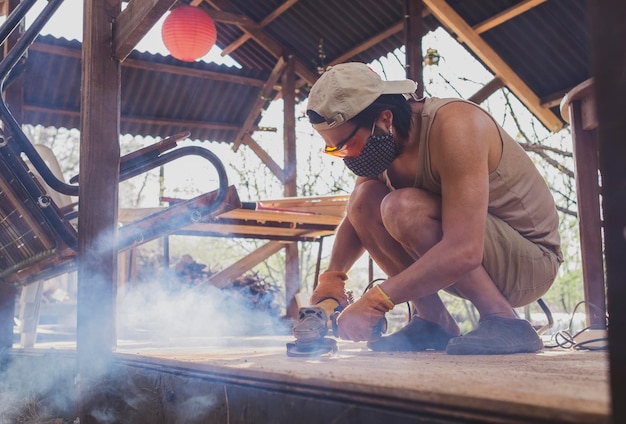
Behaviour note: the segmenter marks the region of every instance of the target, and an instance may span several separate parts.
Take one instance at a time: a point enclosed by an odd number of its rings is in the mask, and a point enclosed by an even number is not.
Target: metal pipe
[[[22,0],[16,7],[9,15],[5,21],[0,27],[0,44],[4,44],[9,35],[13,32],[19,23],[25,16],[32,7],[38,0]]]

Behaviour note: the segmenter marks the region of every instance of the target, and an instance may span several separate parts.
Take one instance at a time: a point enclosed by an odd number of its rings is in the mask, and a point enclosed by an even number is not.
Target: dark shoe
[[[507,354],[527,352],[535,352],[543,349],[543,344],[537,333],[528,321],[520,319],[491,316],[480,320],[477,328],[463,336],[454,338],[449,341],[446,350],[448,354],[456,355],[485,354]]]
[[[415,316],[405,327],[394,333],[367,344],[370,349],[374,351],[384,352],[401,351],[410,352],[430,350],[445,350],[448,342],[448,341],[455,336],[449,333],[437,324],[427,321]]]

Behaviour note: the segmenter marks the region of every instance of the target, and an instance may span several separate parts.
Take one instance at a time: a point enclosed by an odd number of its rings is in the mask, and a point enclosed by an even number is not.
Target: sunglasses
[[[367,137],[357,136],[357,133],[360,127],[356,126],[349,136],[334,146],[325,146],[323,153],[336,157],[343,158],[359,156],[367,141]]]

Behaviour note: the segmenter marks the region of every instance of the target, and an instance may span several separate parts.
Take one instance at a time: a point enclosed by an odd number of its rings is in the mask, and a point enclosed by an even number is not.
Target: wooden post
[[[626,388],[626,294],[626,122],[623,115],[626,110],[626,51],[623,47],[623,41],[626,37],[626,28],[623,24],[626,19],[626,4],[621,0],[598,0],[589,3],[589,13],[591,33],[592,70],[596,91],[596,98],[599,126],[599,153],[603,192],[603,206],[605,229],[605,257],[609,319],[609,357],[612,416],[612,423],[626,423],[626,404],[622,401]]]
[[[78,241],[79,260],[78,271],[77,334],[77,363],[79,387],[78,411],[81,423],[98,422],[91,414],[92,409],[102,404],[106,389],[102,379],[107,373],[113,347],[116,343],[115,324],[115,303],[117,268],[116,230],[117,226],[119,168],[120,151],[119,142],[120,96],[120,63],[112,58],[112,23],[121,10],[121,0],[84,0],[84,22],[82,54],[80,171]]]
[[[13,341],[14,315],[17,290],[15,286],[0,283],[0,350],[12,347]],[[6,97],[6,102],[17,122],[23,122],[23,77],[19,75],[7,88],[4,94]],[[3,54],[6,55],[10,49],[17,41],[23,32],[23,22],[21,22],[16,29],[8,38],[4,46]],[[8,16],[19,4],[21,0],[10,0],[4,4],[3,16]]]
[[[12,347],[14,334],[13,327],[14,329],[14,318],[15,306],[16,290],[15,286],[6,284],[0,284],[0,352],[5,349]]]
[[[424,89],[423,84],[423,67],[422,44],[423,25],[422,18],[423,3],[422,0],[405,0],[405,34],[406,64],[406,77],[418,83],[417,92],[416,92],[419,97],[423,96]]]
[[[285,163],[284,170],[285,180],[284,195],[287,197],[297,196],[297,173],[295,121],[295,60],[293,56],[289,56],[286,67],[282,76],[282,95],[284,107],[284,150]],[[286,298],[286,317],[297,319],[298,307],[295,296],[300,290],[299,252],[297,243],[291,243],[286,246],[285,294]]]
[[[605,284],[603,258],[602,221],[600,203],[600,188],[598,182],[599,159],[598,154],[599,146],[596,128],[585,128],[583,121],[583,109],[581,103],[584,99],[573,99],[570,105],[569,112],[573,145],[574,163],[576,174],[577,204],[578,208],[579,233],[581,248],[584,295],[585,300],[590,303],[586,304],[587,325],[596,328],[606,328]]]

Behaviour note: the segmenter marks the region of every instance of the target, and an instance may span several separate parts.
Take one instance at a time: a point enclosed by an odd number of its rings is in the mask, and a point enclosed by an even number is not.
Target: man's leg
[[[450,341],[447,348],[448,353],[463,354],[533,352],[544,347],[537,334],[527,321],[518,319],[510,304],[495,283],[485,268],[481,265],[458,279],[452,287],[456,293],[472,302],[482,316],[478,327],[467,335]],[[441,240],[442,236],[440,197],[416,188],[396,191],[385,198],[381,206],[384,225],[392,237],[400,242],[405,250],[419,257]],[[426,318],[437,322],[435,316]],[[444,288],[433,286],[433,290]]]
[[[381,208],[385,227],[393,238],[397,240],[406,250],[416,257],[420,257],[442,239],[441,212],[441,204],[440,197],[426,191],[418,189],[405,189],[396,191],[385,198]],[[472,302],[482,316],[495,315],[509,317],[516,317],[513,309],[497,287],[485,269],[480,265],[456,281],[453,287],[458,294]],[[426,310],[419,315],[426,319],[439,323],[436,316],[424,315],[430,312]],[[414,303],[419,303],[421,299],[414,299]]]
[[[352,194],[348,207],[348,218],[358,235],[362,243],[370,255],[380,268],[389,276],[398,274],[414,262],[419,256],[414,253],[414,256],[410,255],[405,248],[395,239],[389,233],[383,224],[381,213],[381,204],[390,191],[382,182],[374,181],[368,181],[358,186]],[[458,335],[460,331],[456,323],[445,307],[437,292],[425,297],[417,298],[412,301],[416,308],[420,317],[428,321],[439,324],[449,333],[453,335]]]

